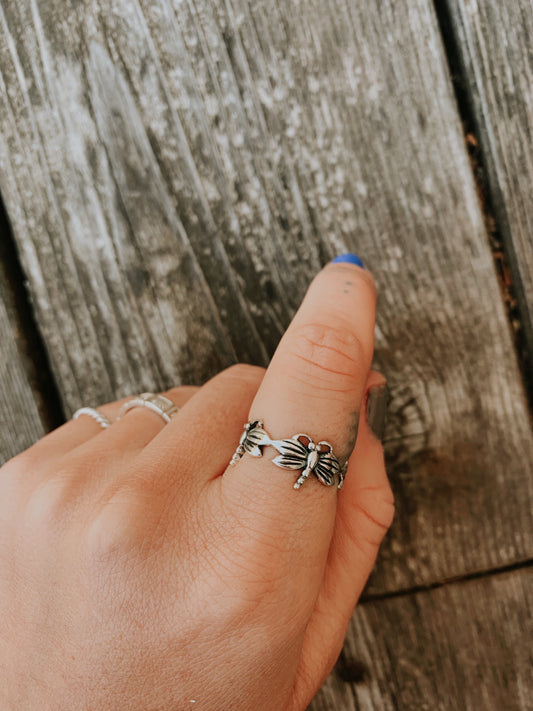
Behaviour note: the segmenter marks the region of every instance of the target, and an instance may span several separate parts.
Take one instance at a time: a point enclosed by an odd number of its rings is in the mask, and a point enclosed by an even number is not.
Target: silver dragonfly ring
[[[299,489],[313,473],[323,485],[332,486],[337,482],[337,489],[341,489],[343,485],[348,463],[342,465],[333,453],[331,444],[326,441],[314,442],[310,436],[302,433],[296,434],[287,439],[273,440],[265,430],[261,420],[256,420],[246,424],[238,446],[229,464],[234,465],[247,453],[255,457],[261,457],[263,453],[262,448],[271,444],[280,454],[272,460],[279,468],[302,471],[294,485],[294,489]]]

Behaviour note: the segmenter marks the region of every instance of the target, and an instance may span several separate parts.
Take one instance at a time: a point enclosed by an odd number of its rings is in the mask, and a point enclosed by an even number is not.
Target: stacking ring
[[[109,419],[104,415],[94,408],[88,407],[82,407],[75,412],[72,416],[72,420],[78,419],[80,416],[85,415],[92,417],[101,427],[105,429],[110,427],[111,423]]]
[[[263,453],[262,448],[268,445],[272,446],[281,454],[272,460],[279,468],[298,470],[302,471],[294,486],[298,490],[313,473],[323,485],[331,486],[337,483],[337,490],[342,488],[348,465],[348,461],[342,466],[332,450],[332,445],[326,441],[314,442],[310,436],[302,433],[297,434],[288,439],[272,440],[265,430],[261,420],[256,420],[246,424],[238,446],[230,464],[235,465],[242,457],[246,453],[256,457],[261,457]]]
[[[123,417],[129,411],[137,407],[143,407],[149,409],[159,415],[167,424],[178,411],[178,407],[168,398],[162,395],[150,393],[143,393],[139,395],[123,404],[118,413],[117,420]]]

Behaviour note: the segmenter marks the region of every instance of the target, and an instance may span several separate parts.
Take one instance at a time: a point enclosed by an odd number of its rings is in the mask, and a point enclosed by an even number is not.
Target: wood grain
[[[451,18],[463,83],[471,104],[496,219],[497,226],[506,249],[513,278],[513,283],[520,309],[521,323],[529,350],[529,368],[533,367],[533,172],[533,55],[531,49],[533,41],[533,6],[530,0],[515,0],[511,2],[493,3],[476,0],[446,0]]]
[[[353,617],[342,654],[334,670],[310,707],[310,711],[458,711],[531,711],[533,707],[533,687],[531,682],[533,621],[532,594],[533,572],[531,568],[466,582],[456,582],[430,591],[371,602],[358,607]]]
[[[45,433],[45,425],[41,414],[33,377],[33,369],[28,357],[26,344],[18,322],[15,300],[10,290],[6,273],[6,265],[2,259],[4,249],[0,248],[0,466],[24,449],[28,447]],[[0,239],[5,239],[2,222],[0,214]]]
[[[301,0],[289,4],[266,0],[128,0],[63,2],[59,0],[7,0],[0,10],[0,165],[1,185],[66,410],[138,391],[203,380],[238,359],[265,365],[313,275],[332,255],[349,250],[363,255],[380,288],[375,364],[388,374],[393,396],[387,435],[388,464],[399,512],[369,588],[370,593],[407,587],[526,559],[532,552],[532,430],[459,121],[434,12],[423,0],[356,4],[341,0]]]

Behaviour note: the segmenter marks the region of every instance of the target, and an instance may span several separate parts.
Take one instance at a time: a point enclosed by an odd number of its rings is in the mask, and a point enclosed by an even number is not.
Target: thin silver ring
[[[123,404],[118,413],[117,420],[122,418],[127,412],[135,408],[140,407],[146,408],[158,414],[166,423],[170,422],[173,416],[177,413],[179,408],[168,398],[160,394],[146,393],[142,393]]]
[[[72,420],[78,419],[81,415],[86,415],[94,419],[103,429],[108,429],[111,425],[110,420],[104,415],[94,408],[88,407],[82,407],[75,412],[72,416]]]
[[[294,485],[294,489],[299,489],[307,480],[313,473],[322,485],[329,486],[337,485],[338,490],[342,489],[348,465],[348,460],[342,466],[338,459],[333,453],[332,445],[326,441],[320,441],[315,443],[309,435],[302,433],[295,434],[291,438],[273,441],[265,430],[261,420],[254,420],[244,425],[244,431],[230,464],[235,465],[246,452],[255,457],[261,457],[263,453],[263,447],[271,445],[280,453],[271,462],[282,469],[301,470],[301,473]]]

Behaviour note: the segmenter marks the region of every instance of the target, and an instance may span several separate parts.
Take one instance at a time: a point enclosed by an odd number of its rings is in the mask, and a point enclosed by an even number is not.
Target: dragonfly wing
[[[330,486],[334,484],[335,476],[340,474],[340,464],[334,455],[330,452],[320,455],[317,463],[314,469],[314,472],[318,479],[324,484]]]
[[[272,461],[279,467],[290,469],[303,469],[307,461],[307,447],[295,439],[282,440],[272,441],[273,446],[281,453]]]

